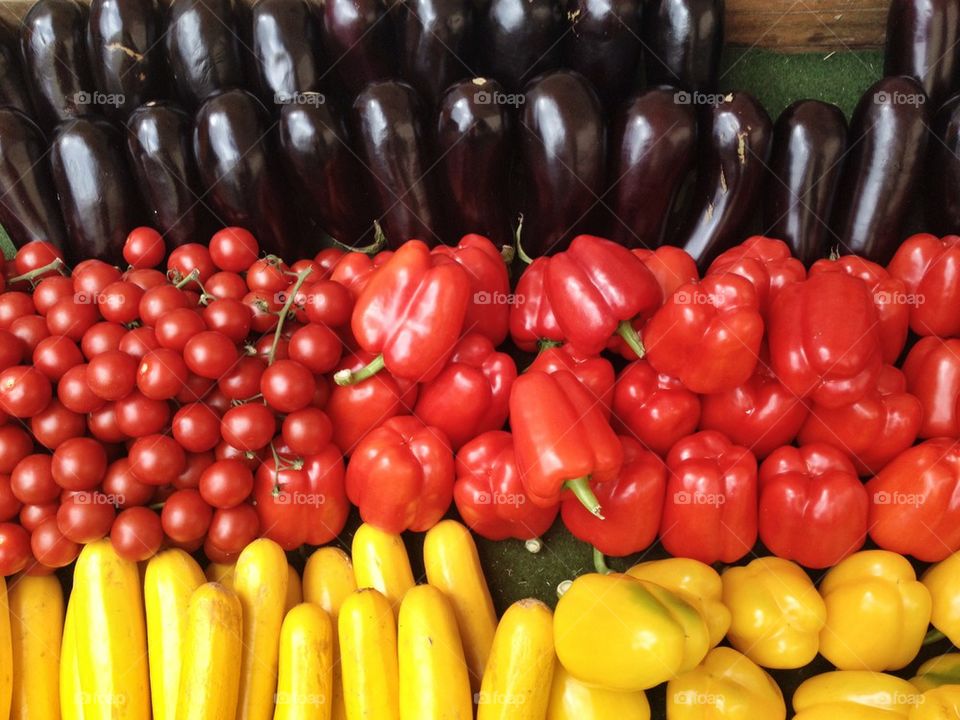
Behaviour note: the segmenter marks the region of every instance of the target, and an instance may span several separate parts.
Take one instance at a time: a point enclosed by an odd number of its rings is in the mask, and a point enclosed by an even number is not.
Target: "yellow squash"
[[[501,619],[496,632],[479,694],[477,698],[478,710],[477,720],[545,720],[555,662],[553,616],[548,606],[536,599],[523,599],[511,605]]]
[[[0,576],[0,720],[5,720],[10,714],[13,679],[12,675],[13,669],[13,663],[11,629],[8,605],[7,588],[4,578]]]
[[[179,683],[175,720],[229,720],[236,716],[238,707],[243,623],[241,606],[238,596],[230,589],[217,583],[204,583],[194,591],[188,605],[182,676]]]
[[[888,674],[868,671],[833,671],[814,676],[804,681],[794,693],[792,702],[795,713],[794,720],[905,720],[921,695],[908,681]]]
[[[338,623],[343,689],[348,720],[399,720],[398,653],[396,620],[389,601],[377,589],[363,588],[348,597],[341,607]]]
[[[59,692],[60,655],[65,612],[63,593],[59,580],[54,575],[38,576],[22,575],[12,582],[8,597],[10,613],[13,657],[13,685],[10,720],[44,720],[60,717]]]
[[[287,594],[285,604],[285,614],[295,607],[303,602],[303,592],[301,579],[292,565],[288,565],[288,575]]]
[[[76,599],[79,589],[75,588],[67,604],[63,632],[60,657],[59,680],[59,688],[60,710],[62,720],[84,720],[85,715],[80,685],[76,643],[76,621],[75,617]]]
[[[197,562],[187,553],[179,549],[169,549],[158,553],[147,562],[144,578],[144,597],[146,616],[153,720],[173,720],[176,711],[186,630],[188,605],[193,592],[205,582],[205,576]]]
[[[400,720],[473,720],[473,707],[469,677],[455,615],[443,592],[430,585],[420,585],[408,590],[401,604],[398,626]]]
[[[384,532],[368,524],[362,524],[355,533],[352,544],[352,555],[357,588],[375,588],[389,601],[396,615],[404,595],[415,583],[406,549],[401,536]]]
[[[588,686],[577,680],[565,670],[558,662],[555,667],[549,704],[545,720],[649,720],[651,714],[645,691],[623,692]]]
[[[310,603],[297,604],[286,615],[281,629],[278,683],[274,720],[330,720],[331,713],[333,649],[333,631],[330,617],[320,606]]]

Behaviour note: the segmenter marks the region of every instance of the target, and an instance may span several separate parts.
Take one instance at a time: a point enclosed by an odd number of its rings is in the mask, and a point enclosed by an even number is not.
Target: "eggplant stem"
[[[376,254],[386,247],[386,237],[378,221],[374,221],[374,241],[367,245],[359,247],[355,247],[337,240],[331,236],[328,237],[333,247],[349,252],[356,252],[371,256]]]
[[[601,512],[601,506],[589,484],[589,476],[583,476],[566,481],[563,486],[570,490],[585,508],[592,514],[601,520],[605,519]]]
[[[334,380],[337,385],[342,386],[347,386],[356,384],[373,376],[384,368],[384,357],[381,353],[369,363],[363,367],[355,371],[349,369],[345,369],[338,371],[334,374]]]
[[[645,350],[641,338],[632,324],[632,320],[625,320],[620,322],[617,329],[617,333],[634,352],[638,358],[643,358],[645,354]]]
[[[274,363],[277,350],[282,333],[285,321],[295,300],[297,294],[307,278],[312,272],[312,268],[308,267],[297,274],[297,279],[288,294],[284,304],[280,312],[271,347],[268,356],[268,366]]]
[[[594,546],[593,551],[593,561],[596,572],[603,575],[611,574],[613,572],[607,564],[604,554]]]

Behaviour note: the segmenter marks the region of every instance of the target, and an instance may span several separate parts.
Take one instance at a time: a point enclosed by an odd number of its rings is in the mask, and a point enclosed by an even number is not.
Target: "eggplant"
[[[68,235],[69,254],[76,259],[96,258],[112,263],[122,262],[122,249],[128,233],[140,224],[141,219],[134,181],[127,166],[123,151],[123,138],[118,128],[106,119],[92,117],[69,120],[56,127],[50,149],[50,165]]]
[[[611,237],[625,246],[655,248],[663,243],[667,220],[679,188],[694,166],[697,138],[696,114],[692,105],[677,102],[678,91],[674,88],[663,86],[643,91],[632,97],[614,117],[611,128],[609,177],[615,180],[606,194],[614,218],[610,230]]]
[[[358,95],[353,104],[356,142],[378,199],[378,219],[389,243],[393,248],[411,238],[418,238],[429,244],[436,244],[442,235],[434,202],[432,178],[427,172],[432,163],[428,149],[422,102],[413,87],[401,81],[387,80],[370,84]]]
[[[424,100],[431,108],[436,107],[444,91],[452,84],[470,73],[474,15],[473,0],[405,0],[401,35],[401,47],[404,78],[416,88]]]
[[[565,38],[564,45],[565,65],[579,72],[591,82],[607,109],[616,109],[629,94],[636,77],[641,52],[640,29],[641,3],[637,0],[577,0],[574,4],[574,9],[568,11],[571,27]]]
[[[47,164],[43,159],[48,148],[43,133],[26,115],[10,107],[0,109],[0,223],[18,248],[33,240],[49,241],[62,249],[66,249],[66,237],[53,184]]]
[[[303,100],[313,98],[317,101],[284,105],[281,111],[279,123],[279,138],[281,154],[290,184],[298,189],[302,207],[321,230],[342,244],[360,246],[370,242],[374,216],[370,211],[371,202],[362,167],[350,148],[350,140],[346,124],[327,97],[306,93]]]
[[[242,86],[244,78],[243,67],[236,30],[232,0],[173,0],[169,9],[165,40],[167,60],[178,95],[184,105],[191,110],[216,92]]]
[[[534,79],[525,87],[519,146],[527,195],[522,204],[524,249],[531,256],[564,249],[574,235],[589,229],[589,215],[603,193],[606,135],[601,106],[597,94],[581,74],[568,70],[559,70]]]
[[[440,105],[436,133],[441,175],[440,184],[444,189],[446,231],[452,239],[468,233],[479,233],[488,237],[498,246],[508,245],[512,242],[508,204],[504,202],[504,188],[508,185],[510,157],[513,153],[511,113],[507,104],[495,100],[506,95],[501,85],[493,80],[475,78],[454,84],[445,92]]]
[[[252,47],[256,69],[256,86],[259,97],[268,106],[296,102],[298,94],[319,90],[322,71],[319,49],[319,35],[312,9],[305,0],[259,0],[251,9]]]
[[[718,81],[718,71],[724,36],[724,0],[652,0],[644,12],[643,32],[647,81],[651,84],[665,84],[677,86],[686,91],[706,92],[714,89]]]
[[[904,77],[887,77],[872,85],[860,99],[852,118],[849,139],[851,150],[846,158],[837,193],[841,200],[834,208],[831,225],[835,238],[845,252],[861,255],[885,265],[902,241],[901,229],[915,191],[919,187],[926,150],[928,118],[925,92],[915,80]]]
[[[958,87],[957,75],[960,70],[960,0],[892,0],[888,14],[884,69],[885,76],[906,76],[914,78],[922,85],[934,107],[939,107]]]
[[[828,225],[847,147],[847,125],[843,112],[835,105],[814,100],[802,100],[792,104],[782,112],[775,124],[769,168],[772,176],[767,184],[764,204],[764,226],[768,235],[784,240],[791,248],[793,255],[808,265],[823,256],[828,244]]]
[[[688,252],[704,271],[716,255],[742,240],[745,228],[759,199],[772,137],[772,122],[763,107],[748,93],[735,92],[718,98],[718,102],[704,109],[696,180],[689,209],[673,242]]]
[[[91,0],[87,38],[87,47],[90,54],[90,66],[96,88],[106,101],[103,109],[106,114],[123,119],[143,102],[156,98],[162,85],[161,53],[158,44],[161,33],[161,19],[156,0]]]
[[[151,101],[132,111],[127,123],[127,157],[147,213],[147,223],[162,233],[169,247],[176,247],[187,243],[205,241],[210,228],[209,213],[202,199],[198,174],[194,162],[192,148],[192,120],[186,112],[171,103]]]
[[[557,0],[491,0],[480,15],[478,36],[481,40],[478,47],[482,72],[496,79],[510,92],[516,92],[523,88],[525,83],[539,74],[558,67],[560,63],[562,45],[560,41],[562,31],[560,6]]]
[[[15,50],[10,46],[0,44],[0,107],[16,109],[29,116],[33,113],[26,85],[23,80],[19,58],[19,49]]]
[[[24,76],[38,121],[44,129],[49,130],[62,121],[96,111],[94,85],[89,69],[85,38],[87,23],[87,8],[74,0],[38,0],[25,16],[21,30],[21,48],[24,64]]]
[[[397,66],[395,49],[396,35],[393,26],[393,17],[384,0],[326,0],[323,7],[323,21],[321,27],[321,39],[324,50],[333,63],[338,76],[346,89],[354,97],[368,84],[372,82],[396,77]]]
[[[295,259],[302,255],[287,228],[286,213],[281,194],[281,179],[273,159],[275,155],[268,132],[268,113],[255,96],[243,90],[236,89],[217,94],[205,101],[196,114],[194,126],[194,156],[198,167],[202,190],[208,195],[216,215],[227,225],[244,227],[254,234],[262,248],[281,257]]]
[[[950,98],[937,112],[932,127],[935,139],[930,142],[928,182],[926,189],[930,214],[933,220],[933,230],[942,235],[960,233],[960,93]]]

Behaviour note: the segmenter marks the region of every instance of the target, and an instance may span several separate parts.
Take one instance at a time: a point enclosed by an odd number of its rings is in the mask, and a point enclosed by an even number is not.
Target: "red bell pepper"
[[[658,371],[677,378],[692,391],[699,393],[723,392],[743,384],[754,371],[763,335],[764,324],[759,311],[757,295],[751,282],[738,275],[716,273],[698,282],[680,286],[661,308],[657,310],[644,328],[643,339],[650,363]]]
[[[377,356],[369,365],[358,371],[339,371],[334,377],[336,384],[347,385],[363,381],[385,368],[396,377],[421,382],[428,381],[441,372],[461,334],[470,298],[470,281],[465,271],[456,263],[443,261],[441,255],[433,255],[426,244],[417,240],[410,240],[402,245],[384,266],[373,275],[357,299],[351,321],[353,335],[361,348]]]
[[[685,387],[679,380],[654,370],[646,360],[638,360],[625,367],[617,378],[613,398],[614,427],[621,435],[628,435],[640,442],[643,447],[664,456],[676,442],[696,430],[701,414],[701,398]]]
[[[915,442],[924,411],[919,400],[907,392],[905,375],[894,366],[884,365],[875,384],[866,395],[850,405],[834,408],[814,404],[798,435],[799,444],[825,443],[835,446],[849,455],[860,475],[871,475],[878,472],[897,455]]]
[[[937,437],[960,437],[960,414],[957,409],[960,398],[960,339],[941,339],[937,337],[926,337],[919,340],[911,349],[903,365],[903,372],[906,378],[907,390],[919,400],[923,409],[923,418],[918,431],[918,436],[923,439]]]
[[[561,512],[564,523],[572,534],[605,555],[620,557],[644,550],[655,541],[659,529],[666,484],[666,467],[657,455],[643,448],[641,444],[629,437],[621,437],[624,454],[623,464],[618,476],[601,483],[594,483],[594,490],[604,510],[604,519],[600,519],[590,513],[574,498],[563,499]]]
[[[757,464],[754,455],[746,448],[734,445],[721,433],[714,431],[702,431],[681,440],[672,448],[666,459],[669,474],[660,531],[662,545],[671,555],[696,559],[706,563],[722,562],[729,563],[741,559],[753,546],[757,537]]]
[[[516,364],[509,355],[496,351],[490,339],[480,333],[472,333],[463,337],[455,347],[449,363],[437,377],[421,386],[414,414],[426,424],[443,430],[455,451],[471,439],[484,432],[501,429],[507,420],[510,391],[517,376]]]
[[[507,265],[502,254],[487,237],[476,234],[468,234],[461,239],[457,246],[438,245],[431,250],[434,254],[459,264],[466,272],[470,280],[471,298],[466,314],[465,327],[468,332],[476,332],[488,337],[495,346],[502,344],[508,333],[511,295]]]
[[[870,537],[881,548],[913,557],[924,562],[939,562],[960,549],[960,447],[954,439],[936,438],[909,448],[895,458],[866,484],[871,502],[869,518]]]
[[[776,449],[762,464],[759,471],[759,536],[764,545],[774,554],[810,568],[825,568],[833,566],[862,547],[866,539],[869,496],[852,463],[843,451],[827,444],[812,444],[799,448],[787,446]]]
[[[565,370],[549,374],[539,371],[525,372],[515,381],[510,398],[510,417],[518,466],[524,487],[534,504],[550,507],[558,502],[564,489],[569,489],[593,514],[600,515],[601,509],[591,489],[591,482],[602,482],[613,478],[619,472],[623,456],[621,443],[605,418],[597,400],[573,374]]]
[[[848,255],[835,258],[818,260],[810,268],[810,276],[825,272],[842,272],[861,279],[865,282],[871,292],[879,323],[879,331],[883,360],[888,363],[895,363],[904,348],[908,333],[910,309],[910,296],[903,281],[894,277],[883,267],[864,258],[854,255]]]
[[[351,502],[357,506],[363,521],[390,533],[399,533],[406,530],[423,532],[435,525],[447,511],[452,500],[454,477],[454,458],[447,438],[441,430],[426,426],[413,416],[398,416],[388,420],[368,434],[358,445],[348,464],[346,474],[346,493]]]
[[[498,430],[484,433],[474,438],[462,447],[456,457],[456,480],[454,488],[454,501],[463,520],[474,532],[490,540],[513,538],[526,541],[539,537],[551,527],[559,510],[559,503],[545,507],[534,504],[524,490],[517,465],[512,436],[507,432]]]
[[[295,460],[283,459],[278,470],[275,459],[271,457],[264,461],[256,471],[253,493],[254,504],[260,521],[260,534],[275,541],[285,550],[293,550],[303,545],[324,545],[335,539],[344,528],[350,509],[344,486],[344,466],[342,452],[331,443],[320,453]]]
[[[772,305],[768,327],[768,340],[772,368],[782,383],[795,394],[828,407],[837,407],[857,401],[874,385],[882,363],[877,314],[869,288],[863,280],[843,273],[826,272],[813,275],[804,281],[788,285],[778,295]]]
[[[609,360],[600,356],[583,356],[570,344],[565,345],[544,348],[527,369],[551,373],[561,370],[567,370],[574,374],[600,402],[606,418],[610,418],[615,378],[615,371]]]
[[[766,318],[771,304],[779,292],[788,284],[806,279],[806,269],[800,261],[792,256],[789,246],[781,240],[760,236],[751,236],[742,243],[723,252],[711,263],[706,275],[714,273],[734,273],[742,276],[751,281],[757,291],[758,303],[762,315]]]
[[[510,305],[509,318],[510,335],[517,347],[528,352],[536,352],[541,343],[560,343],[564,339],[544,289],[545,272],[551,260],[549,257],[539,257],[526,267],[517,283],[514,294],[514,303]]]
[[[887,268],[892,276],[903,281],[906,287],[911,329],[917,334],[923,336],[933,335],[942,338],[960,336],[960,236],[950,235],[939,238],[930,234],[923,233],[911,236],[902,243]]]

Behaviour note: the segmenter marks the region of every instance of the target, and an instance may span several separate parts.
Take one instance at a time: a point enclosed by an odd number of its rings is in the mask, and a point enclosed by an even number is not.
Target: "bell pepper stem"
[[[364,367],[354,371],[347,369],[340,370],[334,374],[334,380],[338,386],[347,386],[356,384],[373,376],[384,368],[384,356],[380,354]]]
[[[565,481],[564,486],[571,491],[584,507],[592,514],[601,520],[605,519],[601,512],[601,506],[589,484],[589,475]]]
[[[935,643],[945,639],[946,635],[942,632],[934,628],[929,631],[926,635],[922,643],[923,646],[927,646]]]
[[[525,541],[525,549],[532,554],[536,554],[540,552],[542,548],[542,543],[541,538],[535,537],[529,539]]]
[[[595,569],[598,573],[603,575],[610,574],[613,572],[607,564],[604,554],[594,546],[593,551],[593,560]]]
[[[635,353],[638,358],[643,358],[645,354],[645,349],[639,335],[629,319],[620,322],[617,329],[617,333]]]

